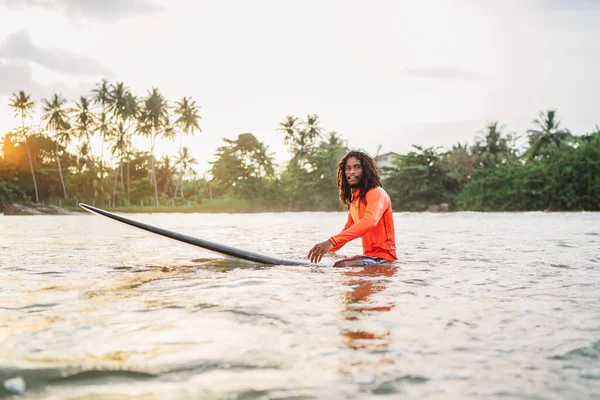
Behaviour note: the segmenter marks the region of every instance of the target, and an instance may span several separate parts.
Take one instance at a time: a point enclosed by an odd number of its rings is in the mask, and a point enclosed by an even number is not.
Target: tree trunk
[[[125,191],[125,189],[123,177],[123,152],[122,141],[121,139],[120,152],[120,161],[119,166],[121,182],[122,198]]]
[[[178,179],[176,185],[175,191],[174,192],[174,196],[172,197],[176,197],[177,195],[178,190],[180,181],[180,179]]]
[[[25,133],[23,112],[21,115],[22,125],[22,129],[23,133],[25,136],[25,142],[29,161],[31,173],[32,175],[34,186],[36,198],[36,203],[39,203],[39,197],[36,179],[33,166],[32,158],[30,150],[28,143],[28,138],[26,134]]]
[[[181,190],[181,197],[184,198],[183,181],[184,176],[185,172],[185,170],[182,166],[181,176],[180,174]]]
[[[125,193],[124,179],[123,174],[123,166],[122,161],[119,168],[120,172],[121,187],[122,193]]]
[[[58,166],[60,178],[63,189],[64,194],[64,198],[67,199],[68,197],[66,188],[63,176],[61,167],[59,151],[57,142],[55,142],[56,152]]]
[[[93,189],[94,187],[93,199],[95,203],[97,199],[101,208],[103,202],[104,188],[101,183],[99,184],[98,180],[97,171],[95,163],[91,149],[91,140],[90,136],[88,132],[86,132],[86,137],[88,148],[88,156],[90,160],[91,170],[93,179],[92,184]]]
[[[103,183],[104,178],[103,173],[103,158],[104,142],[105,138],[104,131],[101,135],[101,148],[100,167],[100,175],[99,179],[100,185],[103,189],[104,188]],[[100,204],[102,205],[103,201],[102,197],[100,200]],[[96,176],[96,173],[94,173],[94,176]],[[113,202],[114,204],[114,200],[113,198]]]
[[[130,193],[130,162],[128,159],[127,164],[127,196],[128,206],[131,206]]]
[[[150,161],[151,161],[151,169],[152,181],[154,186],[155,198],[156,205],[157,209],[159,207],[158,194],[157,183],[155,174],[154,161],[154,152],[153,154],[154,148],[154,144],[155,136],[153,135],[152,137]]]
[[[184,169],[183,162],[181,166],[180,179],[181,193],[181,197],[184,198],[183,185],[183,181]],[[180,156],[181,158],[182,154],[182,140],[183,136],[184,135],[180,134],[179,157]]]
[[[29,160],[30,168],[32,175],[34,186],[36,198],[36,203],[39,203],[39,197],[36,179],[33,166],[32,158],[30,150],[28,143],[28,138],[26,137],[25,139],[28,156]]]
[[[115,174],[113,186],[113,192],[112,199],[113,207],[115,206],[116,196],[116,185],[118,180],[119,172],[117,169],[115,172]]]

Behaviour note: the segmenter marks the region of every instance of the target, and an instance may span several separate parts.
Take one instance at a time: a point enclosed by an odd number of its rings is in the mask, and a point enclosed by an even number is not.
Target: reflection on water
[[[356,321],[360,322],[361,319],[368,319],[370,313],[379,312],[386,312],[391,310],[395,306],[393,302],[389,302],[384,305],[377,304],[371,301],[370,297],[375,294],[381,292],[386,289],[387,278],[393,277],[397,273],[398,267],[391,264],[385,264],[381,265],[374,265],[349,271],[345,271],[341,274],[350,278],[342,283],[352,289],[344,295],[344,308],[341,316],[348,321]],[[356,328],[343,330],[342,334],[346,339],[347,346],[352,349],[365,349],[388,348],[391,341],[389,329],[382,333],[372,332],[360,329],[358,323]]]
[[[226,258],[199,258],[197,259],[193,259],[194,264],[189,267],[192,268],[196,268],[214,272],[227,272],[239,268],[260,270],[261,269],[267,269],[272,267],[270,266],[245,260]]]
[[[400,262],[354,269],[331,269],[335,257],[327,257],[323,267],[267,266],[231,259],[93,216],[0,217],[0,396],[21,393],[17,398],[112,398],[251,399],[286,398],[357,399],[370,398],[501,398],[588,399],[600,392],[600,309],[600,260],[598,256],[600,214],[586,213],[546,214],[541,213],[501,214],[458,213],[454,214],[399,214],[395,215]],[[136,215],[136,219],[190,235],[281,258],[302,260],[315,242],[339,230],[344,213],[285,213],[240,215]],[[336,257],[360,254],[360,242],[348,244]]]
[[[382,294],[393,283],[399,269],[397,265],[391,264],[383,264],[345,270],[341,272],[343,278],[342,282],[348,289],[343,295],[343,300],[341,333],[344,345],[353,353],[344,358],[340,366],[340,372],[359,383],[362,392],[369,391],[378,394],[382,389],[377,387],[371,388],[380,376],[386,376],[386,370],[394,370],[396,359],[393,354],[393,337],[390,326],[381,317],[395,308],[395,302],[393,298]],[[398,392],[394,388],[382,390],[381,394],[390,394]]]

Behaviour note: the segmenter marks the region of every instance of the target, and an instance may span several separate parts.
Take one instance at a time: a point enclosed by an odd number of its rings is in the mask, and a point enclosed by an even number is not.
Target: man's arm
[[[366,196],[367,207],[364,216],[354,224],[337,235],[330,238],[330,240],[333,244],[335,249],[339,249],[345,244],[352,240],[360,237],[375,227],[385,212],[390,206],[390,198],[384,190],[379,187],[368,192]]]
[[[341,234],[342,233],[354,225],[354,221],[350,212],[349,211],[347,221],[344,227],[340,233]],[[333,240],[332,241],[333,237],[328,240],[333,244],[334,247],[328,251],[333,252],[337,251],[344,245],[342,244],[337,244],[337,242]]]
[[[312,248],[308,254],[308,258],[313,262],[320,262],[324,254],[328,252],[333,252],[339,250],[342,246],[342,245],[334,247],[334,242],[330,239],[326,240],[326,241],[319,243]],[[347,221],[342,231],[342,232],[346,230],[354,224],[354,221],[349,211]]]

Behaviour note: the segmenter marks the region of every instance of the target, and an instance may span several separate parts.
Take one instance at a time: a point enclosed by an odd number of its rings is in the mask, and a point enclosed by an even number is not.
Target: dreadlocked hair
[[[360,189],[360,200],[364,202],[366,201],[366,194],[370,189],[381,186],[380,174],[375,162],[370,156],[363,152],[359,151],[350,151],[338,162],[337,175],[338,192],[340,201],[342,205],[345,209],[349,209],[353,196],[352,191],[356,189]],[[350,157],[355,157],[361,162],[363,175],[359,187],[355,188],[351,188],[347,180],[345,173],[345,167],[347,162]]]

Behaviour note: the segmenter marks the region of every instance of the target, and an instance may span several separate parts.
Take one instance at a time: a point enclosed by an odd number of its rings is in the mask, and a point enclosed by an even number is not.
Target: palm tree
[[[138,114],[138,102],[135,96],[133,96],[129,88],[125,86],[123,82],[118,82],[111,86],[110,96],[111,100],[109,109],[117,125],[114,138],[114,146],[110,149],[113,156],[118,153],[119,157],[119,169],[121,176],[121,180],[122,190],[124,190],[123,181],[123,169],[124,155],[128,152],[132,142],[132,136],[130,129]],[[130,202],[129,161],[127,164],[127,191],[128,205]],[[113,204],[115,199],[116,181],[113,190]]]
[[[73,132],[75,136],[81,141],[78,150],[81,157],[79,162],[83,161],[82,165],[89,171],[91,171],[92,180],[91,185],[93,189],[93,194],[94,202],[97,200],[102,201],[102,194],[104,190],[103,186],[98,183],[98,179],[96,165],[91,146],[91,136],[96,129],[102,129],[106,122],[101,118],[98,122],[95,116],[91,109],[90,101],[87,96],[80,96],[79,101],[74,101],[74,107],[70,109]]]
[[[301,126],[303,126],[303,136],[307,142],[314,142],[318,138],[322,136],[323,130],[319,125],[320,124],[319,117],[316,113],[312,115],[307,115],[307,121],[302,121]]]
[[[279,128],[277,130],[285,134],[284,140],[284,144],[290,146],[294,144],[296,134],[298,126],[298,118],[291,115],[287,115],[284,121],[279,124]]]
[[[526,153],[531,159],[537,157],[543,149],[549,146],[554,146],[558,147],[560,143],[570,136],[570,130],[560,128],[560,121],[556,121],[556,110],[548,109],[545,114],[542,110],[539,115],[539,118],[532,121],[539,129],[528,129],[530,147]]]
[[[26,95],[24,91],[20,91],[16,95],[14,92],[10,100],[9,106],[13,109],[15,117],[21,117],[21,130],[25,141],[29,162],[35,190],[36,202],[39,203],[39,197],[37,184],[33,164],[32,158],[28,142],[27,134],[24,123],[24,120],[31,117],[35,102],[30,100],[30,95]]]
[[[167,110],[167,112],[163,123],[162,132],[162,138],[168,140],[174,140],[177,135],[174,123],[173,122],[171,116]]]
[[[259,142],[255,151],[255,155],[254,155],[258,168],[260,177],[273,178],[275,174],[274,164],[273,161],[274,153],[271,151],[269,146],[262,142]]]
[[[176,169],[171,164],[171,158],[167,155],[163,155],[162,160],[158,161],[156,167],[157,181],[162,190],[163,193],[169,193],[173,183],[173,177],[176,173]]]
[[[154,164],[154,151],[155,139],[164,126],[168,120],[168,104],[157,88],[153,88],[142,101],[142,105],[139,117],[138,131],[145,136],[149,136],[151,140],[150,162],[151,166],[151,178],[154,186],[156,207],[159,207],[158,196],[158,192]]]
[[[320,126],[319,116],[315,114],[312,115],[308,114],[306,121],[299,121],[296,117],[288,115],[284,121],[280,124],[279,131],[285,133],[284,142],[288,147],[292,156],[290,163],[290,168],[294,169],[304,161],[309,153],[317,138],[321,137],[323,130]]]
[[[118,154],[119,160],[119,167],[115,172],[115,176],[113,186],[113,194],[112,199],[113,207],[116,203],[116,188],[117,178],[120,174],[121,182],[121,191],[125,191],[123,172],[123,164],[125,153],[131,146],[131,136],[127,134],[127,129],[124,125],[124,122],[119,122],[116,129],[115,134],[113,137],[114,142],[110,149],[112,155]],[[129,187],[129,173],[128,175],[128,189]],[[129,201],[129,190],[128,193],[128,205]]]
[[[68,121],[68,112],[64,107],[67,102],[67,100],[60,95],[55,93],[51,100],[42,99],[42,122],[46,122],[46,130],[54,132],[55,139],[55,149],[61,183],[63,188],[64,198],[68,198],[66,187],[63,176],[61,167],[59,149],[58,144],[66,145],[70,139],[69,131],[70,129],[70,125]]]
[[[194,164],[197,164],[197,160],[191,155],[189,148],[184,146],[179,153],[176,163],[180,168],[180,176],[175,191],[176,194],[178,187],[181,187],[181,196],[183,199],[183,179],[189,167]]]
[[[113,130],[110,126],[111,121],[107,113],[108,108],[110,108],[112,101],[110,90],[110,85],[106,79],[102,79],[92,91],[92,95],[91,97],[94,105],[100,106],[100,112],[97,118],[99,122],[98,129],[101,136],[101,145],[100,168],[100,177],[103,181],[103,153],[105,140],[106,140]]]
[[[79,101],[74,101],[75,107],[70,109],[70,113],[72,114],[73,128],[78,138],[85,141],[88,151],[91,151],[91,135],[97,129],[109,129],[102,126],[107,123],[102,119],[97,121],[90,107],[90,100],[85,96],[80,96]],[[92,166],[96,167],[93,161],[93,156],[90,154],[92,158]]]
[[[482,137],[477,137],[475,144],[472,148],[473,153],[479,157],[479,165],[488,168],[496,167],[505,162],[516,160],[514,145],[514,137],[510,134],[504,134],[503,130],[505,126],[499,126],[499,121],[490,121],[483,130],[479,132]]]
[[[183,97],[181,101],[175,103],[175,114],[178,116],[174,124],[180,128],[180,136],[179,153],[182,154],[182,146],[183,134],[188,135],[193,135],[195,130],[197,130],[201,133],[202,131],[199,124],[201,117],[198,112],[200,107],[196,105],[196,102],[187,97]],[[184,171],[181,171],[179,183],[182,182]],[[183,197],[183,185],[181,185],[181,197]],[[177,188],[175,189],[175,196],[177,192]]]
[[[126,110],[127,104],[127,94],[130,93],[128,88],[124,84],[123,82],[118,82],[115,84],[109,86],[109,90],[107,94],[97,95],[101,98],[97,101],[100,103],[104,100],[108,111],[112,113],[112,116],[116,119],[118,118],[123,119]]]

